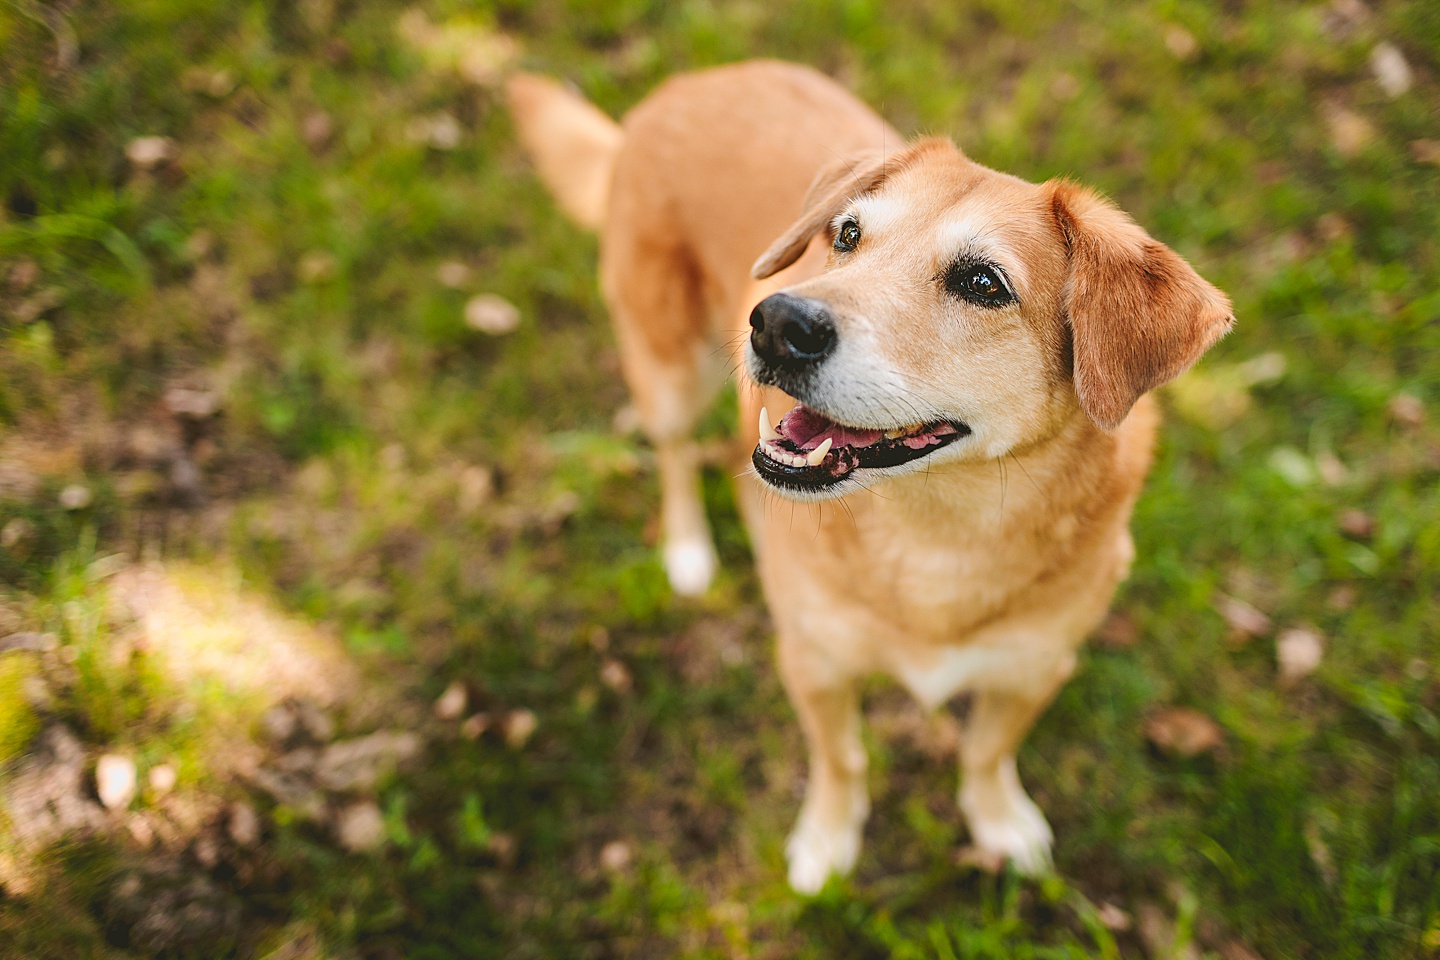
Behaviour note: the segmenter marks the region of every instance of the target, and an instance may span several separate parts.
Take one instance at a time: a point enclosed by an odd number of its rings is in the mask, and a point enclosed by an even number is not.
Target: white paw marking
[[[831,874],[844,875],[849,873],[857,860],[861,842],[861,829],[858,823],[835,830],[826,830],[803,813],[787,843],[788,881],[792,889],[803,895],[814,895],[822,889]]]
[[[682,540],[665,544],[662,553],[662,561],[673,591],[678,595],[692,597],[703,595],[709,587],[718,569],[718,558],[712,545],[708,540]]]
[[[983,854],[1006,859],[1022,874],[1033,876],[1045,874],[1053,869],[1051,854],[1053,833],[1041,811],[1023,792],[1011,793],[1006,798],[1009,809],[1004,816],[982,818],[970,814],[975,804],[967,803],[966,794],[962,791],[960,804],[965,813],[975,847]]]

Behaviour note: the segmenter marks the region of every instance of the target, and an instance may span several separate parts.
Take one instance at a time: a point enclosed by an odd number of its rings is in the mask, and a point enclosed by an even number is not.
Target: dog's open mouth
[[[775,425],[771,425],[767,411],[762,409],[760,419],[760,441],[752,456],[753,465],[762,479],[775,486],[804,490],[822,488],[840,482],[858,468],[887,468],[899,466],[927,456],[970,433],[970,428],[962,423],[945,420],[910,425],[888,430],[852,427],[840,424],[801,404],[797,404]]]

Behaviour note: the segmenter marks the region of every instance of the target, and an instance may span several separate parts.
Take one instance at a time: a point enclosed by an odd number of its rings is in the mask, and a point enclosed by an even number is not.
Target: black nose
[[[836,342],[836,329],[827,306],[821,301],[778,293],[766,298],[753,309],[750,318],[752,348],[760,359],[775,367],[795,369],[817,363],[832,351]]]

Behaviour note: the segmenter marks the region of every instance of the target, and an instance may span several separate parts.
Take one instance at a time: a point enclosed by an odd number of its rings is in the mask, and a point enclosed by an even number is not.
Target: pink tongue
[[[778,432],[804,450],[814,449],[828,437],[836,448],[847,446],[869,446],[882,438],[882,431],[848,427],[837,424],[820,414],[802,405],[797,405],[788,412],[777,426]]]

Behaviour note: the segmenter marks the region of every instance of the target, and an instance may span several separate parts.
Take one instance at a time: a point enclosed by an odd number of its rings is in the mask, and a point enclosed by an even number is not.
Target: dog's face
[[[955,462],[993,459],[1054,435],[1074,416],[1088,416],[1106,429],[1118,425],[1140,394],[1182,372],[1232,324],[1228,301],[1179,258],[1099,197],[1065,183],[1031,184],[970,162],[948,141],[926,140],[888,158],[861,157],[820,173],[803,216],[755,265],[756,277],[768,276],[797,258],[814,235],[823,232],[833,247],[824,273],[770,296],[753,311],[746,365],[755,381],[779,388],[801,402],[776,426],[763,417],[753,463],[762,482],[795,499],[838,497],[877,480]]]

